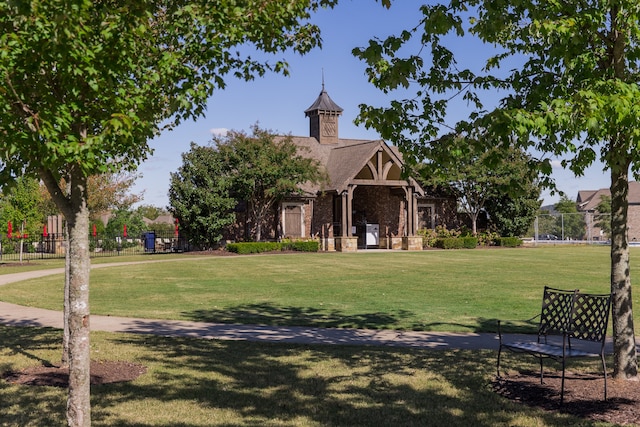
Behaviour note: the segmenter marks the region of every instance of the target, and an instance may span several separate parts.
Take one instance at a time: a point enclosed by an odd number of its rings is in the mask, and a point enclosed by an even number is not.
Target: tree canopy
[[[318,183],[324,179],[324,174],[317,162],[304,155],[288,136],[281,137],[268,130],[261,129],[255,124],[250,135],[241,131],[230,131],[226,136],[215,136],[210,146],[202,147],[192,144],[190,152],[183,154],[183,163],[178,172],[172,174],[169,194],[172,214],[180,219],[181,226],[193,243],[215,246],[222,236],[223,230],[237,220],[235,208],[242,204],[245,212],[247,239],[261,240],[263,226],[279,201],[286,197],[303,193],[302,185],[309,182]]]
[[[231,184],[226,175],[226,167],[214,146],[199,146],[192,142],[190,151],[182,154],[182,164],[178,170],[171,173],[169,192],[169,208],[172,215],[179,219],[182,232],[188,236],[188,240],[196,246],[205,249],[213,248],[219,244],[223,230],[235,221],[234,209],[237,203],[235,199],[230,195]]]
[[[307,21],[319,6],[332,6],[336,0],[248,0],[241,3],[231,0],[204,1],[168,0],[149,2],[122,0],[99,2],[88,0],[8,1],[0,4],[0,182],[7,183],[22,175],[39,176],[69,224],[69,251],[70,347],[71,356],[67,420],[70,425],[90,425],[89,386],[89,270],[88,237],[89,221],[87,179],[92,175],[133,169],[152,152],[147,141],[163,129],[172,127],[184,120],[202,116],[213,90],[224,88],[226,78],[233,76],[247,80],[271,71],[289,73],[285,59],[269,62],[270,54],[260,60],[236,53],[236,46],[253,47],[258,51],[273,54],[284,51],[305,53],[320,44],[319,29]]]
[[[562,233],[558,235],[563,239],[568,239],[581,240],[585,237],[586,227],[585,217],[583,213],[579,213],[575,202],[567,197],[563,195],[560,200],[555,205],[555,210],[562,215],[560,215],[560,222],[558,230]]]
[[[488,213],[488,204],[499,199],[503,202],[503,208],[507,208],[508,202],[520,197],[529,196],[532,187],[536,187],[536,174],[532,173],[528,167],[529,157],[520,148],[498,146],[487,149],[483,134],[468,135],[446,134],[430,146],[428,158],[438,160],[427,160],[419,169],[427,185],[438,187],[447,186],[458,201],[460,210],[466,214],[471,222],[472,234],[477,235],[477,220],[483,212]],[[497,221],[500,217],[500,212],[494,211]],[[533,218],[528,214],[528,220]]]
[[[560,2],[541,0],[515,0],[507,2],[488,0],[425,2],[415,23],[397,35],[371,40],[367,46],[354,49],[354,54],[367,63],[367,73],[372,85],[387,93],[402,88],[401,99],[394,99],[385,107],[361,105],[360,122],[379,131],[384,139],[395,141],[409,158],[425,158],[433,141],[446,131],[465,132],[475,129],[485,129],[492,144],[515,144],[538,154],[537,167],[548,176],[551,172],[551,159],[558,158],[578,176],[598,158],[611,172],[612,237],[611,256],[611,282],[614,343],[614,377],[637,378],[637,359],[632,311],[628,244],[626,233],[629,172],[639,173],[640,121],[640,74],[640,9],[636,0],[605,2],[594,0],[571,0]],[[471,56],[466,49],[460,52],[461,39],[467,47],[470,41],[477,43],[487,53],[480,66],[467,61],[483,54],[476,49]],[[459,116],[461,104],[466,111],[461,119],[451,120],[449,113],[455,107]]]

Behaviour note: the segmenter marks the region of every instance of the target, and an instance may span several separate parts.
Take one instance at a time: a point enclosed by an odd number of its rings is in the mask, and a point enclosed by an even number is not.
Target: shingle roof
[[[578,192],[577,202],[579,211],[594,211],[600,202],[602,196],[606,196],[610,197],[611,193],[609,188],[603,188],[598,190],[582,190]],[[640,182],[632,181],[629,184],[628,202],[630,205],[635,204],[640,204]]]
[[[387,145],[383,140],[339,139],[336,144],[320,144],[315,137],[292,137],[292,142],[299,147],[301,155],[317,160],[328,176],[328,182],[321,185],[312,185],[308,183],[302,186],[303,191],[311,196],[319,191],[335,191],[340,192],[345,190],[349,181],[355,177],[377,151],[381,149],[386,150],[400,168],[403,164],[402,157],[397,147]]]
[[[323,85],[323,88],[320,94],[313,104],[309,108],[305,110],[305,116],[309,116],[313,112],[322,111],[327,112],[342,113],[343,109],[336,104],[329,96],[325,90]]]

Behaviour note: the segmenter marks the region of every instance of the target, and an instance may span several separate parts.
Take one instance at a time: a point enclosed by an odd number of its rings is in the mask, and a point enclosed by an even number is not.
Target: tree
[[[129,209],[117,209],[109,220],[105,229],[106,234],[111,237],[115,236],[124,238],[124,232],[126,226],[126,233],[128,238],[139,238],[146,227],[141,214],[137,211]]]
[[[614,347],[614,377],[636,379],[638,372],[632,306],[628,243],[626,234],[629,172],[639,173],[640,111],[638,107],[640,68],[640,11],[636,0],[605,2],[590,0],[555,2],[539,0],[517,0],[506,2],[484,0],[437,2],[422,5],[420,22],[399,35],[370,41],[367,47],[354,49],[354,54],[366,62],[369,81],[385,92],[403,88],[402,100],[392,100],[387,107],[361,106],[360,122],[379,131],[383,138],[394,141],[408,158],[417,156],[446,128],[458,131],[481,126],[491,135],[493,144],[517,144],[526,149],[533,148],[544,156],[538,160],[540,170],[546,174],[542,182],[550,185],[551,161],[546,155],[563,158],[563,164],[579,176],[598,157],[611,172],[611,282]],[[464,37],[466,47],[478,40],[488,55],[481,64],[458,64],[454,47],[446,43],[460,41]],[[447,114],[458,100],[467,102],[468,115],[453,124]]]
[[[596,214],[594,218],[596,222],[595,225],[600,228],[603,234],[610,237],[611,231],[611,197],[607,195],[602,195],[598,204],[596,208]]]
[[[168,215],[169,213],[167,209],[163,207],[160,207],[148,204],[144,204],[137,207],[136,210],[138,212],[144,217],[150,220],[156,220],[159,216],[164,215]]]
[[[247,209],[250,238],[260,241],[262,237],[262,227],[269,213],[283,197],[302,193],[301,185],[307,182],[319,183],[324,179],[324,174],[320,169],[318,162],[305,156],[289,137],[278,137],[270,131],[261,129],[255,124],[250,135],[240,131],[230,131],[224,136],[214,137],[210,146],[202,147],[192,144],[191,151],[183,155],[183,164],[177,173],[172,173],[169,195],[172,214],[180,219],[180,224],[194,243],[211,247],[218,243],[224,229],[236,221],[235,208],[242,203]]]
[[[0,217],[3,221],[0,226],[3,230],[7,230],[8,223],[11,222],[14,234],[18,235],[23,227],[23,233],[34,237],[42,234],[45,215],[42,210],[43,203],[39,189],[39,184],[37,180],[29,177],[21,177],[16,180],[15,185],[9,188],[6,195],[0,200]]]
[[[562,196],[559,202],[555,204],[555,209],[560,215],[562,239],[569,239],[580,240],[584,238],[586,229],[586,225],[583,214],[578,212],[577,207],[575,202],[565,196]]]
[[[524,236],[530,228],[534,221],[541,204],[540,197],[541,190],[537,182],[526,178],[530,174],[525,174],[523,185],[522,192],[518,194],[512,194],[505,192],[497,196],[490,198],[485,208],[489,215],[490,223],[501,236]]]
[[[235,221],[234,209],[237,203],[235,199],[230,196],[231,183],[227,176],[226,166],[214,147],[210,146],[201,147],[192,142],[190,151],[181,155],[183,163],[176,173],[171,173],[169,192],[170,211],[174,217],[179,219],[180,228],[187,235],[190,242],[198,247],[207,249],[215,247],[222,237],[223,230]]]
[[[270,131],[261,129],[256,124],[252,129],[252,135],[237,131],[232,131],[223,136],[214,137],[213,142],[216,146],[222,161],[227,167],[227,173],[232,183],[232,196],[239,201],[246,202],[248,216],[250,237],[258,241],[262,241],[262,229],[269,212],[283,197],[304,193],[300,185],[306,182],[319,183],[325,178],[317,161],[305,156],[293,142],[290,136],[279,138]]]
[[[489,201],[505,196],[515,195],[522,192],[531,181],[526,155],[513,147],[497,147],[487,150],[482,140],[484,137],[480,131],[467,136],[448,134],[442,137],[425,151],[424,155],[428,160],[420,170],[427,184],[431,186],[448,186],[458,201],[460,209],[468,216],[471,222],[473,235],[477,235],[477,221],[481,213],[487,211],[487,205]]]
[[[37,176],[44,182],[59,210],[65,217],[69,231],[69,279],[70,371],[67,416],[68,425],[90,425],[89,380],[89,255],[88,251],[89,205],[88,178],[94,175],[132,170],[151,153],[148,140],[163,130],[204,114],[207,100],[216,89],[223,88],[228,75],[250,80],[269,71],[288,73],[286,61],[261,61],[235,53],[234,47],[244,45],[271,54],[288,50],[303,53],[320,44],[319,29],[304,21],[321,5],[333,5],[336,0],[250,0],[240,3],[229,0],[212,2],[172,1],[142,2],[127,0],[96,2],[88,0],[53,0],[44,2],[1,2],[0,10],[0,182],[8,183],[23,175]],[[68,186],[60,187],[63,178]]]
[[[87,191],[89,195],[88,203],[88,209],[94,221],[97,219],[96,215],[112,210],[117,209],[128,208],[135,203],[141,200],[142,196],[131,192],[133,186],[138,175],[132,172],[120,171],[118,172],[110,172],[97,175],[92,175],[88,177],[87,186]],[[56,206],[46,188],[46,186],[42,185],[46,200],[47,206]],[[63,178],[59,184],[60,188],[66,188],[66,183]]]

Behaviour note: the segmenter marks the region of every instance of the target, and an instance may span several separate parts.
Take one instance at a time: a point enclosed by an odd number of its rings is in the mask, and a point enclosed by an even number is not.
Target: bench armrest
[[[497,322],[497,330],[499,341],[502,342],[502,333],[501,326],[502,322],[511,322],[528,323],[538,318],[540,318],[541,314],[537,314],[532,317],[527,319],[514,319],[502,320],[498,319]]]

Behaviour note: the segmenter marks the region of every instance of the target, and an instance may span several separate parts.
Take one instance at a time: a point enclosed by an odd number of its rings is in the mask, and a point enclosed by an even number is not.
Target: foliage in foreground
[[[362,105],[358,121],[378,131],[384,139],[392,140],[408,158],[429,158],[440,134],[453,130],[457,134],[484,133],[487,150],[497,145],[507,147],[513,144],[527,151],[541,154],[529,163],[543,173],[543,183],[551,184],[552,160],[557,159],[579,177],[597,160],[603,162],[611,177],[611,253],[610,282],[615,355],[614,378],[638,379],[638,368],[633,317],[627,229],[629,180],[630,173],[640,178],[640,110],[637,105],[640,94],[640,11],[637,0],[620,0],[605,2],[586,0],[549,1],[539,0],[485,1],[443,0],[421,4],[418,17],[397,35],[370,40],[367,47],[354,49],[354,55],[366,62],[369,81],[386,94],[402,87],[402,99],[389,98],[387,107]],[[467,55],[469,48],[460,50],[460,44],[478,47],[478,55]],[[459,106],[463,117],[448,114]],[[435,163],[443,158],[436,153]]]

